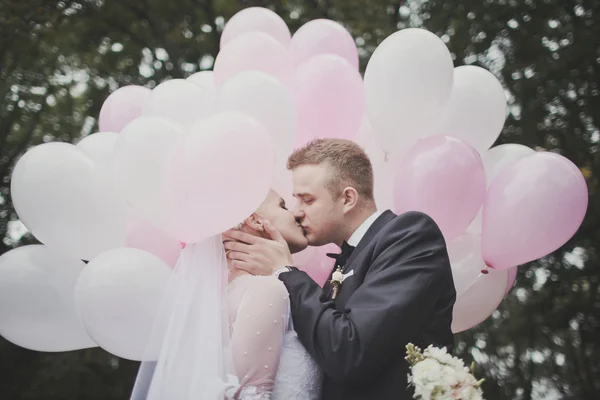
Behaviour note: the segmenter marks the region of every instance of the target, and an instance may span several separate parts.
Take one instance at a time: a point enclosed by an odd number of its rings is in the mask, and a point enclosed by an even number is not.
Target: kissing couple
[[[413,397],[407,382],[409,365],[405,358],[405,345],[412,343],[422,348],[431,345],[453,349],[453,336],[451,331],[452,313],[456,296],[446,245],[440,229],[428,215],[414,211],[396,215],[390,211],[379,211],[374,200],[374,183],[372,166],[364,150],[352,141],[337,139],[318,139],[295,151],[288,159],[288,167],[292,172],[296,207],[289,211],[280,195],[271,189],[261,206],[241,224],[206,243],[188,246],[183,250],[174,274],[178,284],[171,285],[165,336],[160,336],[157,356],[142,363],[131,398],[137,400],[231,400],[407,400]],[[332,242],[341,248],[341,253],[333,255],[331,277],[322,288],[305,273],[294,266],[291,254],[312,246],[321,246]]]

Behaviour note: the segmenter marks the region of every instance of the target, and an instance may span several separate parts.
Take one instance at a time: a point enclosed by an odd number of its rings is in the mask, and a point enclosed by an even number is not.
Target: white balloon
[[[171,151],[183,132],[180,126],[167,119],[159,117],[139,117],[124,127],[119,136],[115,149],[115,167],[118,184],[125,197],[134,210],[160,227],[164,222],[165,208],[162,188],[165,171],[170,159]]]
[[[239,111],[252,117],[267,129],[272,138],[277,157],[282,162],[278,163],[285,167],[285,161],[292,151],[298,128],[298,116],[293,96],[286,86],[277,79],[263,72],[257,71],[244,71],[226,81],[220,88],[217,99],[216,110],[220,112],[225,111]]]
[[[367,118],[365,117],[355,140],[364,150],[371,162],[373,170],[374,180],[374,199],[379,209],[390,209],[394,207],[393,189],[395,176],[398,165],[402,157],[403,153],[389,154],[384,152],[376,141],[370,124]]]
[[[418,138],[439,133],[435,131],[437,119],[451,95],[453,76],[453,62],[449,51],[443,41],[431,32],[421,29],[410,28],[399,31],[386,38],[375,50],[367,66],[364,78],[366,109],[377,139],[384,151],[394,153],[407,148]]]
[[[155,318],[159,313],[163,298],[172,270],[159,258],[142,250],[129,248],[119,248],[103,253],[90,262],[84,269],[77,283],[75,298],[82,320],[89,334],[100,347],[117,356],[136,361],[155,359],[160,345],[160,335],[156,336],[157,343],[149,343],[149,338],[156,333]]]
[[[243,9],[235,14],[227,23],[221,35],[220,47],[222,49],[229,43],[236,38],[246,33],[258,31],[269,35],[286,47],[290,44],[291,34],[285,21],[276,12],[264,7],[249,7]]]
[[[97,346],[89,336],[78,317],[73,296],[78,277],[85,265],[79,258],[55,252],[43,245],[31,245],[14,249],[0,256],[0,335],[16,345],[33,350],[53,352],[77,350]]]
[[[51,248],[71,254],[85,260],[90,260],[98,254],[109,249],[121,246],[125,243],[126,230],[125,219],[125,206],[115,191],[114,182],[104,166],[94,162],[85,151],[73,145],[65,143],[48,143],[37,146],[29,151],[18,161],[13,173],[11,185],[11,192],[16,212],[27,228],[42,242]]]
[[[211,97],[216,99],[216,87],[214,75],[214,71],[201,71],[196,73],[195,73],[188,77],[187,80],[199,86],[208,93]]]
[[[482,158],[486,179],[488,189],[493,179],[503,170],[510,165],[518,160],[535,152],[533,149],[523,145],[511,143],[497,146],[483,153]],[[482,208],[480,210],[467,229],[467,233],[474,234],[481,234],[482,228]]]
[[[119,134],[114,132],[97,132],[86,137],[77,144],[77,147],[83,150],[96,162],[104,165],[111,170],[114,166],[114,148]]]
[[[485,266],[481,253],[481,235],[463,235],[453,240],[448,246],[448,252],[450,260],[455,288],[458,297],[462,296],[470,287],[474,285]]]
[[[481,274],[470,288],[460,296],[458,297],[453,310],[453,319],[451,328],[453,333],[458,333],[472,328],[485,320],[497,309],[505,295],[508,283],[508,270],[494,270],[490,269],[487,274]]]
[[[163,82],[154,88],[143,110],[142,116],[156,116],[168,118],[185,127],[189,127],[196,121],[208,116],[212,111],[215,99],[214,92],[184,79],[174,79]]]
[[[272,185],[272,189],[276,192],[282,197],[285,202],[288,209],[293,210],[297,204],[297,200],[293,195],[293,176],[292,171],[288,170],[285,165],[287,161],[278,159],[275,165],[274,177]]]
[[[480,67],[474,66],[461,66],[454,69],[454,76],[452,94],[439,119],[439,126],[438,131],[444,135],[456,137],[468,143],[481,153],[490,148],[499,136],[504,125],[507,113],[507,103],[503,87],[496,77],[490,72]]]

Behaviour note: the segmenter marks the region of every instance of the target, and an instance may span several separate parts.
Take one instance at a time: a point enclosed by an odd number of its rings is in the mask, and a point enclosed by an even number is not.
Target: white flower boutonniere
[[[333,272],[331,281],[330,282],[333,286],[333,288],[332,299],[335,300],[339,292],[339,290],[341,286],[344,279],[344,274],[343,276],[342,270],[340,266],[338,266],[336,270]]]

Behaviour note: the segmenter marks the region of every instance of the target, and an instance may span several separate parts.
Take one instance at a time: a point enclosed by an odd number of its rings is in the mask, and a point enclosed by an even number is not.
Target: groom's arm
[[[450,266],[444,240],[436,224],[426,215],[419,213],[409,213],[396,218],[385,227],[385,233],[376,245],[374,259],[362,285],[352,294],[343,312],[337,311],[333,302],[319,302],[321,288],[302,271],[287,272],[280,275],[289,292],[295,328],[302,342],[328,376],[342,383],[358,383],[376,376],[391,362],[404,354],[406,344],[415,338],[432,312],[441,294],[455,289],[443,286],[452,284]]]

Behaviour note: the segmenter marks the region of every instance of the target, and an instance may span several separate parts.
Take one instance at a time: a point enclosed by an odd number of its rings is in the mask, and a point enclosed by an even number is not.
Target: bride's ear
[[[256,231],[260,232],[264,231],[263,220],[260,216],[255,213],[254,213],[246,219],[245,224],[249,227]]]

